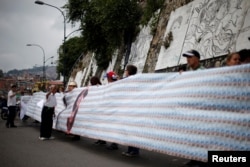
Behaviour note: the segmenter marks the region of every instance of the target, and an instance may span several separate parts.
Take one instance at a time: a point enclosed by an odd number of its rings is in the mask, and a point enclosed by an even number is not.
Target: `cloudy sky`
[[[52,7],[44,5],[40,5],[34,4],[35,0],[1,0],[0,3],[0,66],[4,73],[14,69],[23,69],[32,68],[35,66],[43,66],[43,54],[42,49],[36,46],[25,46],[28,44],[38,44],[44,49],[45,53],[45,58],[49,60],[45,64],[50,66],[51,60],[47,58],[54,56],[53,61],[58,60],[58,55],[57,51],[59,47],[63,42],[64,30],[63,16],[60,11]],[[61,8],[65,3],[66,5],[67,0],[46,0],[42,2]],[[69,23],[67,23],[66,32],[66,36],[75,30],[79,28],[78,26],[73,26]],[[76,32],[69,36],[69,37],[80,34]]]

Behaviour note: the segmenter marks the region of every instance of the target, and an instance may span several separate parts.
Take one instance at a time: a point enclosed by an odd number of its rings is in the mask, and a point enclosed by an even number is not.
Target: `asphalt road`
[[[185,165],[189,160],[170,156],[145,150],[140,150],[140,157],[125,157],[121,155],[121,152],[126,150],[127,146],[119,146],[119,149],[114,151],[107,150],[105,146],[97,146],[93,144],[96,140],[83,137],[78,141],[72,141],[72,136],[68,136],[59,131],[53,131],[54,140],[41,141],[38,139],[39,135],[39,130],[40,124],[33,123],[34,120],[28,119],[25,123],[17,118],[15,121],[17,128],[6,128],[4,120],[0,119],[0,166],[3,167],[185,167]]]

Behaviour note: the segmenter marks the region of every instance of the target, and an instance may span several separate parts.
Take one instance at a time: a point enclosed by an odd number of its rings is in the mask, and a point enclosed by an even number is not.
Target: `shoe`
[[[17,128],[17,126],[13,125],[11,126],[9,127],[11,128]]]
[[[106,145],[106,141],[99,140],[94,143],[96,145]]]
[[[48,140],[48,138],[43,137],[39,137],[39,140],[45,141],[43,140]]]
[[[54,140],[56,138],[52,136],[47,139],[51,140]]]
[[[124,152],[126,151],[122,152],[123,157],[124,156],[130,152]]]
[[[106,148],[109,150],[118,150],[118,148],[117,144],[112,144]]]
[[[76,135],[72,138],[73,141],[77,141],[80,140],[80,136]]]
[[[139,156],[139,153],[137,153],[132,151],[130,152],[122,152],[122,155],[129,157],[135,157]]]

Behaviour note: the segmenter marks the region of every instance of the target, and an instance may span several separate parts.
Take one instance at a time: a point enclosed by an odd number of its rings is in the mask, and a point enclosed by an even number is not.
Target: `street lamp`
[[[80,28],[76,30],[75,30],[68,34],[65,38],[65,40],[72,34],[78,31],[82,30],[84,29]]]
[[[43,81],[47,80],[46,79],[45,70],[45,52],[43,48],[44,47],[39,46],[41,45],[35,44],[28,44],[25,46],[36,46],[40,48],[41,50],[42,48],[43,56]]]
[[[52,57],[47,58],[44,63],[46,63],[49,59],[53,59],[54,57],[55,56],[50,56]]]
[[[36,2],[35,0],[35,4],[41,5],[45,5],[55,8],[60,11],[63,16],[64,20],[64,31],[63,46],[63,54],[65,57],[65,48],[64,44],[65,46],[66,34],[66,18],[63,11],[59,8],[55,6],[51,5],[41,1],[37,0]],[[66,86],[65,73],[65,68],[63,68],[63,82],[64,86]],[[64,65],[66,64],[64,63],[63,63]]]

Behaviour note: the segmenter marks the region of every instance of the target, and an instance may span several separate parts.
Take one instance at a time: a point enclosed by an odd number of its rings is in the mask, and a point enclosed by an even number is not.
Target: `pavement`
[[[140,157],[126,157],[121,155],[122,151],[126,151],[127,147],[119,145],[119,150],[107,150],[105,146],[98,146],[94,144],[96,140],[83,137],[78,141],[73,141],[71,136],[67,135],[63,132],[53,130],[52,135],[56,138],[53,140],[48,140],[42,141],[38,139],[39,133],[40,123],[36,123],[30,118],[24,122],[16,117],[15,123],[18,128],[6,128],[5,125],[6,121],[0,119],[0,166],[3,167],[81,167],[129,167],[185,167],[185,165],[189,160],[171,156],[151,151],[140,149]]]

